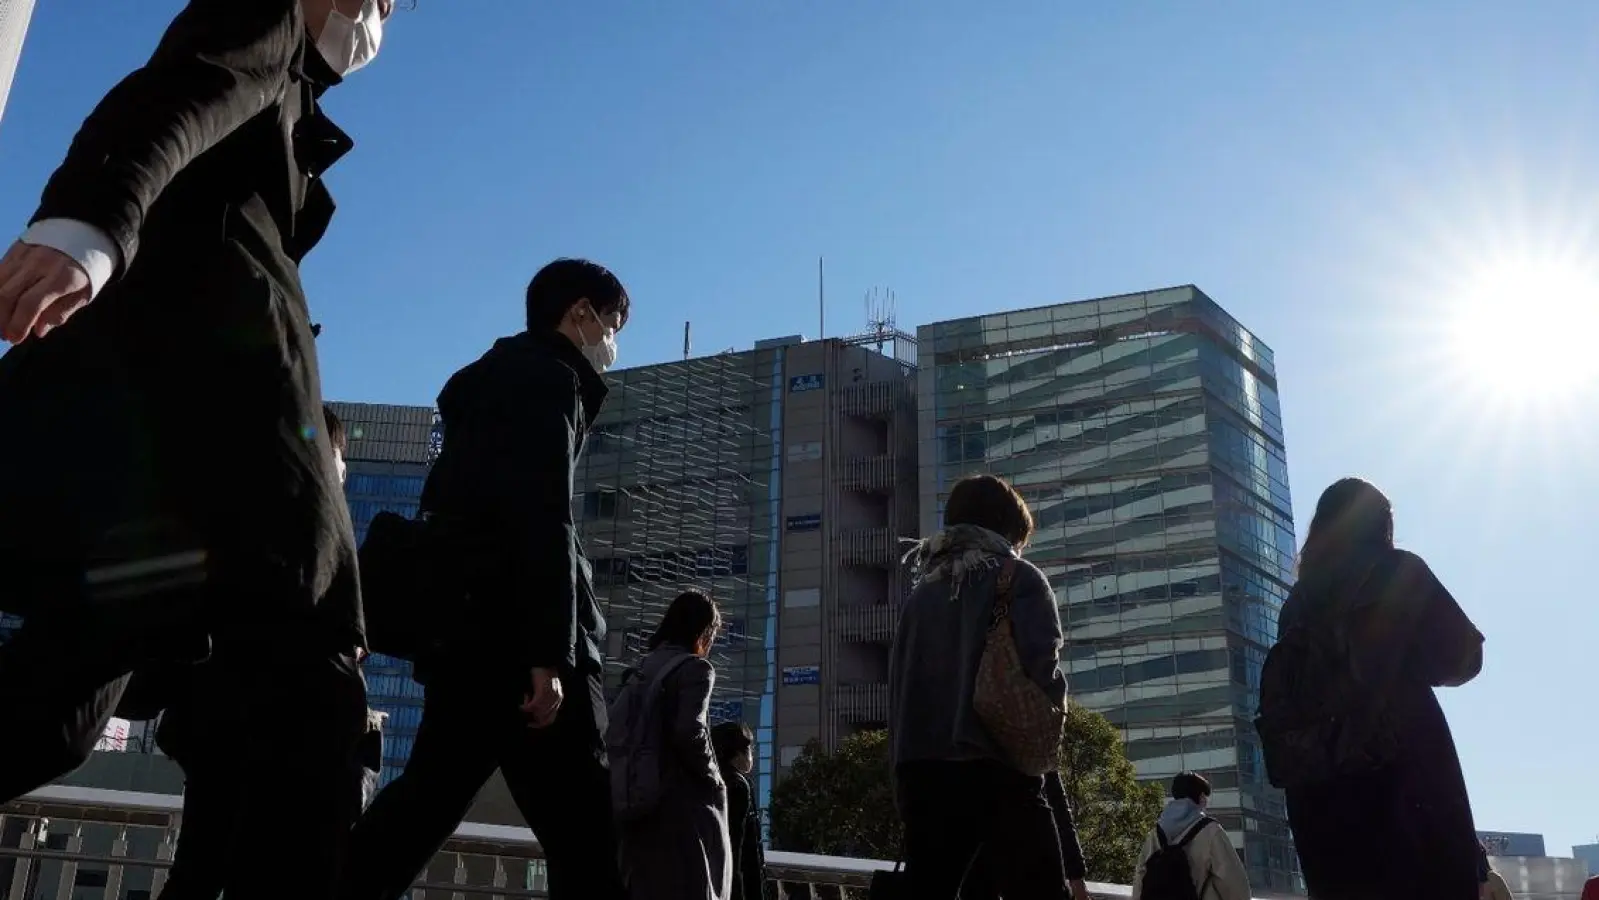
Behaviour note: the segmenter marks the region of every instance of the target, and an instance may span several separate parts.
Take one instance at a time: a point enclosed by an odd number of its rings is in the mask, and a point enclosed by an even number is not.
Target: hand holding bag
[[[976,678],[973,701],[976,714],[989,733],[1009,757],[1013,767],[1027,775],[1040,776],[1058,769],[1065,716],[1064,704],[1057,705],[1027,673],[1018,650],[1010,614],[1016,559],[1008,558],[1003,564],[998,578],[986,640]]]

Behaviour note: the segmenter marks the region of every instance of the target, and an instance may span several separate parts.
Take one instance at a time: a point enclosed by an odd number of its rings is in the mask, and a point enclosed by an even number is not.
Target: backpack
[[[604,739],[610,774],[612,808],[616,821],[623,824],[647,817],[658,807],[664,790],[663,770],[666,760],[663,737],[664,727],[659,700],[664,696],[667,678],[694,655],[685,653],[670,660],[650,679],[636,678],[624,684],[610,708]]]
[[[1202,830],[1217,821],[1203,815],[1178,843],[1172,845],[1158,824],[1155,829],[1158,847],[1146,862],[1140,892],[1143,900],[1201,900],[1202,891],[1193,881],[1187,847]]]
[[[1340,777],[1373,771],[1391,764],[1399,755],[1399,730],[1383,685],[1366,685],[1354,670],[1350,654],[1349,630],[1344,618],[1361,613],[1334,607],[1330,615],[1310,616],[1285,631],[1267,655],[1262,668],[1258,716],[1255,720],[1268,779],[1275,788],[1292,789],[1330,782]],[[1370,574],[1358,590],[1363,591],[1372,579]]]

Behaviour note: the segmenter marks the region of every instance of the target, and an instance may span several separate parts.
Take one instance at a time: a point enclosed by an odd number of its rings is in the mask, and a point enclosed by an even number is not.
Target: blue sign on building
[[[819,666],[790,666],[783,669],[782,678],[784,685],[818,685],[820,681],[820,675]]]
[[[806,532],[819,530],[821,525],[821,514],[808,514],[787,517],[785,529],[789,532]]]
[[[740,721],[743,716],[743,701],[738,699],[712,699],[708,706],[708,716],[712,723],[732,721]]]
[[[824,386],[825,376],[821,373],[801,375],[791,377],[789,391],[793,393],[819,390]]]

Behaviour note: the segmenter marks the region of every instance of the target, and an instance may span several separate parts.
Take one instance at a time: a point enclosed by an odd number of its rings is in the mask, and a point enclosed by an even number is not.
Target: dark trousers
[[[8,802],[77,769],[87,758],[102,735],[128,683],[127,666],[112,659],[105,650],[109,635],[102,634],[96,619],[73,614],[82,607],[70,602],[60,610],[35,613],[0,650],[0,722],[4,722],[4,763],[0,765],[0,803]]]
[[[456,667],[429,673],[422,718],[406,770],[377,796],[355,829],[349,881],[343,900],[395,900],[409,888],[451,835],[496,767],[501,770],[517,807],[540,842],[547,865],[552,900],[620,900],[623,896],[602,737],[606,719],[603,691],[599,676],[566,674],[561,677],[566,696],[553,724],[533,730],[519,707],[529,683],[527,673],[469,671]]]
[[[1062,900],[1069,897],[1055,820],[1044,793],[1042,778],[1025,776],[992,762],[930,762],[902,763],[898,771],[905,844],[905,873],[909,896],[922,900],[958,900],[963,881],[981,853],[998,894],[1009,900]]]
[[[225,892],[226,898],[276,898],[291,884],[295,897],[334,898],[348,856],[350,831],[361,810],[362,773],[355,753],[366,726],[365,683],[353,658],[345,655],[318,655],[289,660],[236,659],[223,648],[212,662],[196,667],[191,689],[169,708],[157,740],[186,771],[184,808],[174,861],[160,900],[212,900]],[[295,852],[275,855],[264,869],[260,855],[262,835],[293,835]]]

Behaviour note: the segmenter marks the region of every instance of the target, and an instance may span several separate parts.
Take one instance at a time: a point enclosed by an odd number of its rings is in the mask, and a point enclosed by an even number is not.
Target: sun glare
[[[1503,402],[1536,405],[1594,395],[1599,385],[1599,270],[1565,261],[1519,260],[1487,263],[1467,274],[1445,310],[1446,351],[1456,376]]]

